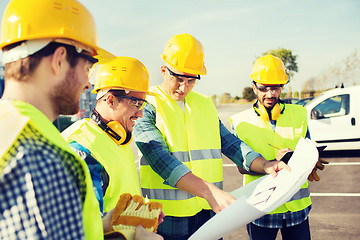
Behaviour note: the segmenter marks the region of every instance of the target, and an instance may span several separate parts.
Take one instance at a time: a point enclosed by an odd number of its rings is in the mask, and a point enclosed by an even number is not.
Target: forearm
[[[168,146],[165,139],[160,131],[156,126],[156,118],[155,109],[149,103],[144,110],[144,114],[143,118],[137,120],[133,131],[136,144],[139,149],[145,158],[147,163],[140,163],[143,164],[149,164],[154,171],[166,181],[164,183],[174,187],[179,179],[185,174],[191,170],[171,154]]]
[[[196,176],[193,173],[189,172],[180,178],[176,185],[177,188],[193,195],[207,199],[206,198],[210,195],[211,189],[212,189],[214,185]]]
[[[222,147],[222,153],[230,159],[238,166],[247,171],[250,172],[250,165],[252,164],[253,160],[257,158],[258,157],[262,157],[261,154],[254,151],[236,135],[236,133],[232,134],[220,121],[220,132]]]
[[[261,174],[266,174],[265,170],[265,166],[268,161],[262,157],[258,157],[256,158],[252,161],[252,162],[250,166],[250,170],[253,172],[255,172]]]

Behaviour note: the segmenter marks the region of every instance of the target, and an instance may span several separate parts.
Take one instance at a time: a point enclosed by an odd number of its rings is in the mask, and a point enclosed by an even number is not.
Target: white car
[[[318,145],[327,145],[326,150],[360,150],[360,85],[344,88],[336,88],[325,92],[313,99],[304,106],[307,110],[308,114],[308,123],[311,139],[316,141]]]

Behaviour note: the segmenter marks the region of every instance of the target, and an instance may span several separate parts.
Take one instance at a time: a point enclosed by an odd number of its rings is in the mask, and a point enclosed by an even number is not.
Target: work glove
[[[135,236],[135,230],[138,225],[142,226],[147,230],[151,232],[156,232],[159,222],[159,217],[162,213],[162,204],[157,202],[152,202],[144,203],[143,197],[136,195],[133,196],[129,193],[123,193],[120,197],[114,210],[113,215],[111,221],[112,231],[110,231],[109,235],[113,235],[115,231],[116,232],[120,232],[127,240],[133,240]]]
[[[323,159],[319,159],[316,164],[312,171],[308,177],[308,180],[311,181],[316,180],[314,181],[319,181],[320,179],[320,178],[317,173],[317,169],[321,170],[322,171],[325,167],[324,163],[325,164],[328,164],[329,162]]]

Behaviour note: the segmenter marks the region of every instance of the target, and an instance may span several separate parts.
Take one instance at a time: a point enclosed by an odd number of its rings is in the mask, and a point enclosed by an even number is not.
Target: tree
[[[293,55],[292,51],[288,49],[282,48],[279,47],[279,48],[271,50],[267,50],[269,51],[263,53],[262,55],[265,55],[270,54],[279,58],[283,61],[284,64],[287,69],[287,73],[289,74],[289,83],[290,81],[290,77],[292,77],[294,73],[294,72],[298,72],[298,68],[296,60],[297,59],[297,55]]]
[[[324,90],[336,87],[334,86],[340,87],[341,85],[348,86],[360,84],[360,52],[357,48],[351,54],[344,59],[337,62],[326,70],[318,75],[307,80],[304,85],[304,90]]]
[[[250,102],[256,98],[256,96],[251,87],[245,87],[243,91],[243,98]]]

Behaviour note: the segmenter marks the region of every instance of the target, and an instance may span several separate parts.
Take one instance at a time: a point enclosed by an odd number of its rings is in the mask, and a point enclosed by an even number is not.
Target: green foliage
[[[297,55],[293,55],[292,51],[288,49],[282,48],[276,48],[278,49],[268,50],[268,51],[263,53],[262,56],[265,55],[270,54],[279,58],[283,61],[284,64],[287,69],[289,76],[292,77],[294,72],[298,72],[298,68],[296,60],[297,59]],[[289,81],[290,83],[290,79],[289,77]]]
[[[231,95],[229,93],[225,93],[221,95],[220,98],[220,104],[225,104],[230,102]]]
[[[253,91],[252,87],[245,87],[243,91],[243,98],[250,102],[255,99],[256,99],[256,95]]]

